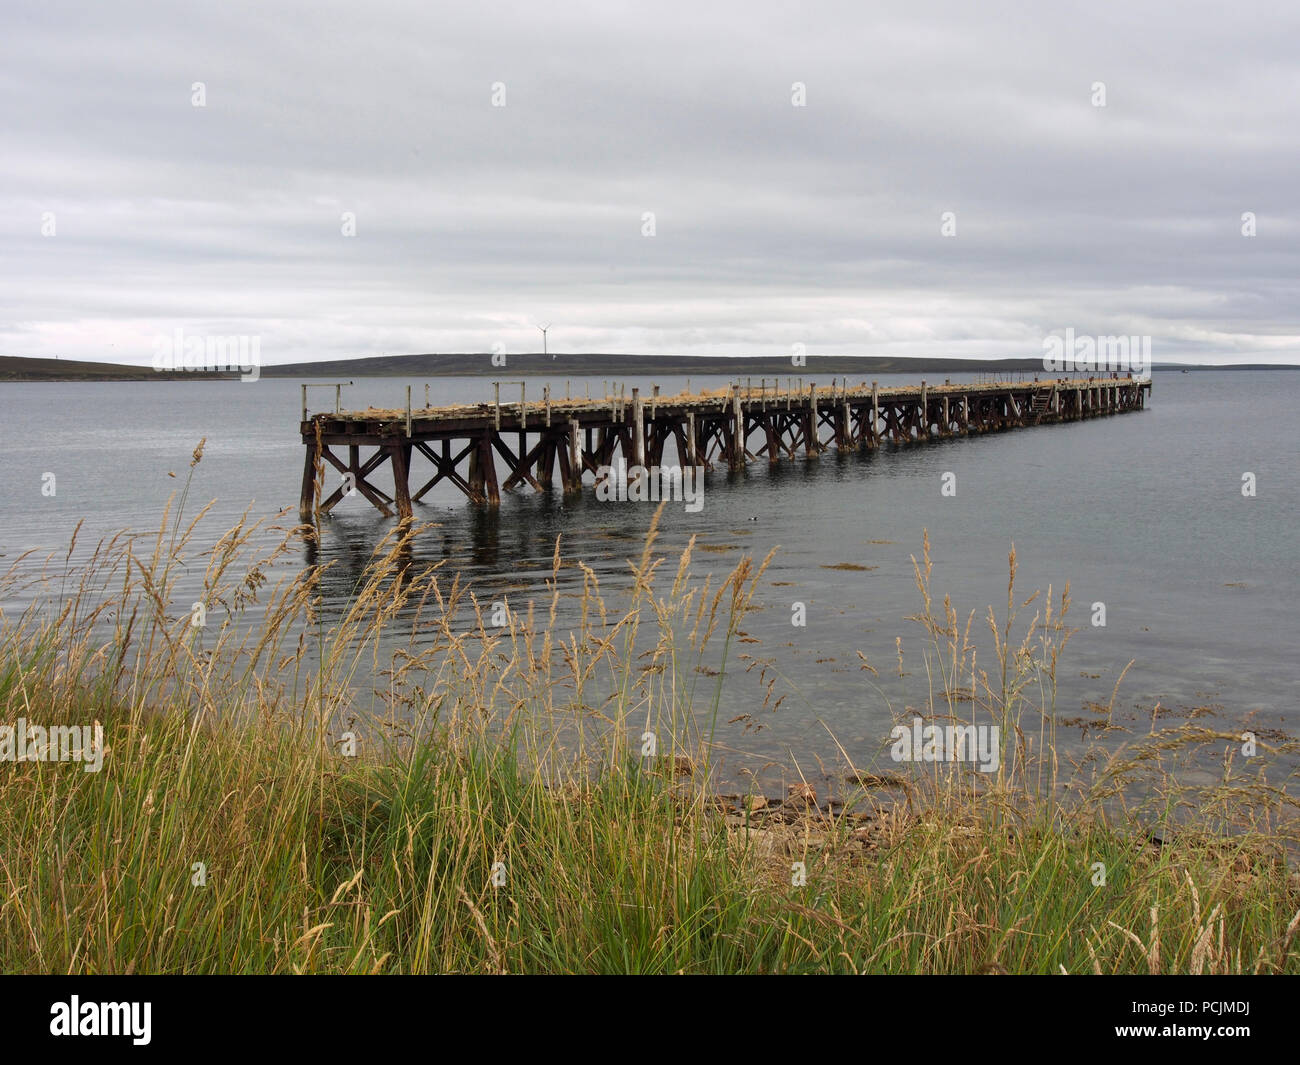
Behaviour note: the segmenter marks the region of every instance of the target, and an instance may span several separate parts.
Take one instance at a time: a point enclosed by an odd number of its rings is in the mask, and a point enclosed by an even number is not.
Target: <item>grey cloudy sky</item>
[[[551,351],[780,355],[802,342],[810,353],[1039,357],[1047,332],[1152,335],[1154,361],[1300,362],[1300,6],[1295,3],[616,3],[300,3],[6,2],[0,17],[0,354],[149,362],[159,333],[259,335],[264,362],[427,351],[538,350],[537,322],[552,322]],[[1255,212],[1257,237],[1242,236],[1242,213]],[[792,83],[806,85],[806,107],[792,106]],[[192,83],[204,83],[206,107],[192,106]],[[956,236],[941,234],[943,212],[955,214]],[[343,236],[343,213],[355,214],[356,236]],[[1104,82],[1106,107],[1094,106],[1094,82]],[[505,107],[492,106],[496,82],[505,84]],[[655,236],[643,236],[644,213],[654,212]]]

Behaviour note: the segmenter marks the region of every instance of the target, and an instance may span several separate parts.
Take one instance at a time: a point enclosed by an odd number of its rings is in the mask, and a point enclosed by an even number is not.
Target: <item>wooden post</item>
[[[408,383],[406,387],[406,410],[405,429],[406,437],[410,439],[412,428],[411,397],[411,387]]]
[[[499,490],[492,445],[492,433],[484,432],[480,438],[479,474],[481,479],[481,488],[484,493],[486,502],[493,505],[499,504],[500,499]]]
[[[930,424],[928,412],[928,394],[926,380],[921,380],[921,392],[920,407],[921,421],[919,431],[919,435],[921,439],[926,439],[930,436],[929,427]]]
[[[643,409],[642,401],[639,394],[639,388],[634,387],[632,391],[633,437],[633,447],[632,466],[645,466],[645,443]]]
[[[815,382],[810,382],[808,389],[808,402],[806,420],[807,429],[805,440],[805,450],[807,457],[821,453],[818,437],[816,397],[816,387]]]
[[[468,469],[469,499],[473,502],[480,503],[486,501],[483,489],[482,457],[482,439],[475,441],[469,454]]]
[[[543,490],[549,490],[553,480],[553,472],[559,450],[553,437],[548,433],[543,433],[537,447],[536,483]],[[526,464],[521,463],[521,469],[527,470]]]
[[[580,427],[577,418],[569,418],[569,466],[570,478],[565,487],[572,492],[580,490],[582,482],[582,461],[580,439]]]
[[[400,521],[409,521],[412,516],[412,504],[409,492],[408,473],[408,464],[405,447],[402,442],[394,441],[388,445],[395,487],[394,495]]]
[[[316,483],[317,445],[315,438],[311,437],[305,443],[305,455],[300,497],[299,518],[304,525],[312,522],[316,492]]]
[[[733,431],[731,453],[729,466],[732,471],[742,469],[745,463],[746,441],[745,423],[739,387],[733,386],[732,403]]]
[[[699,465],[697,455],[697,444],[695,422],[695,415],[693,411],[687,413],[687,459],[690,466],[695,467]]]
[[[518,457],[522,470],[527,448],[526,409],[526,382],[520,381],[521,389],[520,412],[520,420],[518,438],[519,442]]]

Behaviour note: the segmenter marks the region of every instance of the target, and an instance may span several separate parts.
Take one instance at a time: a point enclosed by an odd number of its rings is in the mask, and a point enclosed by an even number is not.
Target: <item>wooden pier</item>
[[[740,468],[750,461],[814,457],[833,447],[841,451],[1064,422],[1143,409],[1151,388],[1150,379],[1114,376],[1093,378],[881,387],[875,382],[852,386],[837,380],[830,386],[740,382],[712,390],[661,396],[656,385],[647,396],[635,388],[599,398],[555,398],[546,387],[540,399],[529,401],[521,381],[519,402],[501,402],[499,381],[491,402],[460,406],[429,406],[413,409],[408,385],[405,409],[339,410],[341,387],[335,385],[335,411],[309,415],[304,384],[301,434],[305,449],[299,516],[308,523],[318,511],[328,514],[353,488],[386,516],[410,519],[413,505],[445,479],[473,502],[498,505],[502,492],[526,485],[541,492],[551,489],[556,473],[565,492],[581,491],[585,472],[600,477],[620,458],[629,466],[669,465]],[[341,485],[325,497],[322,488],[327,465],[341,475]],[[394,488],[391,494],[374,483],[375,473],[389,465]],[[503,459],[506,475],[499,478],[496,457]]]

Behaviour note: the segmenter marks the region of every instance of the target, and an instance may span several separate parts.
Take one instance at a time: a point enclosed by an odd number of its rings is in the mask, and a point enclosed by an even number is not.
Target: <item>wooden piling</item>
[[[581,490],[583,469],[581,448],[580,423],[576,418],[570,418],[569,423],[569,477],[565,484],[566,491],[575,492]]]
[[[746,428],[739,387],[735,386],[732,391],[732,422],[731,445],[729,449],[729,468],[733,471],[743,468],[745,461],[745,446]]]
[[[399,520],[406,521],[412,519],[412,502],[410,497],[408,480],[409,448],[401,442],[395,442],[388,445],[394,481],[394,497],[397,508]]]
[[[632,466],[645,466],[645,426],[643,408],[638,388],[634,387],[632,391],[633,443]]]
[[[527,420],[526,397],[526,382],[520,381],[521,389],[518,441],[518,459],[522,463],[527,452]]]
[[[317,465],[319,453],[316,440],[314,436],[305,441],[305,454],[300,496],[299,517],[303,525],[312,523],[316,494]]]

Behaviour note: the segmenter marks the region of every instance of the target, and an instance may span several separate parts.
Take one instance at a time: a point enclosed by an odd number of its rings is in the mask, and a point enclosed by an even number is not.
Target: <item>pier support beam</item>
[[[632,416],[633,420],[632,455],[631,465],[644,467],[646,454],[645,443],[645,427],[643,405],[639,393],[639,388],[634,387],[632,391]]]
[[[387,446],[394,482],[394,494],[399,520],[408,522],[412,516],[412,503],[410,495],[408,477],[410,446],[399,442]]]
[[[580,425],[577,419],[569,419],[569,467],[564,487],[567,492],[577,492],[581,490],[583,469]]]
[[[818,421],[815,383],[809,383],[807,406],[805,418],[805,457],[813,457],[820,454],[820,444],[818,436]]]
[[[300,497],[299,516],[303,525],[312,523],[316,494],[318,453],[317,440],[313,436],[306,444]]]
[[[731,438],[729,452],[729,469],[734,472],[743,468],[745,464],[745,443],[746,431],[745,420],[739,388],[733,386],[732,397]]]

